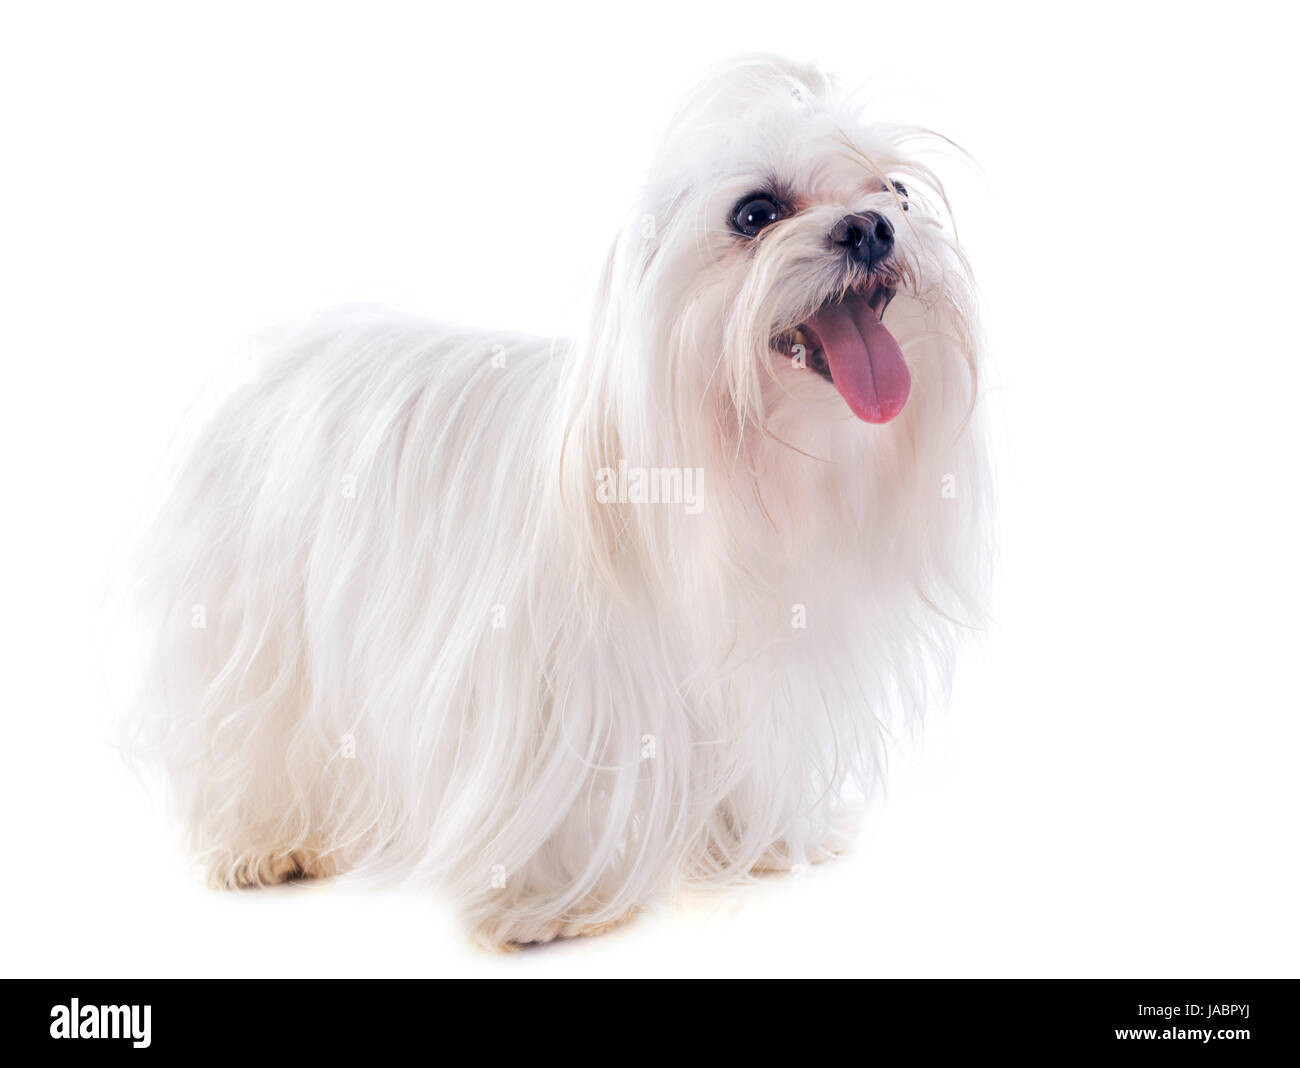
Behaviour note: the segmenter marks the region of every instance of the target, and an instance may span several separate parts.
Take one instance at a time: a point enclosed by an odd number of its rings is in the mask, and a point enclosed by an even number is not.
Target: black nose
[[[852,260],[870,269],[885,259],[892,251],[894,240],[894,230],[888,220],[875,211],[846,216],[833,227],[830,235],[832,243],[845,249]]]

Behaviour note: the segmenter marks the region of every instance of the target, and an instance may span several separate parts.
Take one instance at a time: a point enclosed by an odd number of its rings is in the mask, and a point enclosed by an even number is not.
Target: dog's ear
[[[558,472],[561,508],[568,532],[575,540],[586,565],[579,572],[592,575],[617,597],[625,598],[625,579],[620,578],[620,559],[628,543],[628,506],[600,493],[602,474],[615,469],[625,454],[617,426],[617,402],[608,392],[608,381],[597,354],[617,350],[618,312],[613,299],[617,245],[609,252],[594,295],[592,320],[570,356],[583,371],[566,375],[566,389],[561,401],[563,415]]]

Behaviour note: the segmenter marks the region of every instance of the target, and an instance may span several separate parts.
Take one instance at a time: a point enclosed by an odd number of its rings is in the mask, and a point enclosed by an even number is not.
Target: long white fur
[[[281,341],[257,380],[233,395],[193,445],[150,541],[143,584],[153,634],[137,742],[164,765],[195,849],[215,883],[235,885],[337,871],[410,878],[452,893],[486,941],[523,943],[596,928],[688,882],[729,882],[833,853],[840,814],[877,781],[885,731],[944,698],[957,636],[979,620],[988,559],[986,468],[976,400],[980,366],[969,274],[941,214],[942,189],[913,155],[924,134],[860,122],[816,69],[749,56],[721,68],[687,100],[600,278],[587,327],[573,343],[452,329],[431,321],[357,309],[317,318]],[[845,264],[828,245],[829,228],[846,213],[874,209],[894,222],[902,287],[884,319],[904,349],[915,384],[903,414],[882,427],[858,422],[831,385],[771,350],[770,341],[846,285]],[[620,462],[646,468],[703,468],[703,508],[598,501],[597,472]],[[730,206],[773,180],[799,198],[801,211],[751,243],[727,229]],[[911,192],[911,211],[878,178],[901,177]]]

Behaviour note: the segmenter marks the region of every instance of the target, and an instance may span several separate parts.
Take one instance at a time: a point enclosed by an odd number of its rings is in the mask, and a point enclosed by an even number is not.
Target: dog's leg
[[[600,934],[629,922],[643,906],[655,897],[655,884],[628,882],[633,873],[614,866],[594,885],[589,881],[581,891],[574,886],[574,874],[556,866],[554,859],[533,858],[521,873],[506,879],[503,872],[495,871],[493,885],[475,887],[461,899],[465,918],[473,940],[486,947],[505,950]]]
[[[750,870],[753,875],[772,875],[793,873],[809,865],[818,865],[841,857],[851,849],[861,823],[862,813],[860,807],[848,806],[832,815],[830,829],[812,834],[806,842],[800,843],[793,837],[789,839],[783,838],[774,843],[754,865]]]
[[[485,947],[509,951],[549,943],[554,941],[598,935],[619,927],[632,920],[639,909],[634,907],[609,919],[600,911],[585,915],[579,910],[548,918],[490,919],[476,924],[472,930],[474,939]]]
[[[205,859],[208,883],[216,889],[235,889],[269,885],[301,879],[324,878],[337,874],[341,867],[335,855],[310,846],[301,846],[290,849],[276,849],[262,846],[237,851],[225,851]]]

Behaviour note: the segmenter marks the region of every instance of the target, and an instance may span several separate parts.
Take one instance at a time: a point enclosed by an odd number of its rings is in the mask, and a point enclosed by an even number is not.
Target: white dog
[[[752,56],[722,67],[686,99],[658,153],[640,202],[605,263],[585,328],[573,343],[488,333],[373,312],[344,312],[312,322],[283,341],[256,380],[229,399],[188,455],[150,545],[147,587],[154,633],[140,733],[167,771],[196,850],[215,884],[234,887],[345,872],[409,877],[452,893],[487,943],[526,943],[601,930],[683,883],[725,883],[827,857],[842,847],[841,817],[878,777],[884,731],[944,695],[957,636],[979,618],[988,562],[986,466],[976,407],[979,365],[970,274],[942,216],[943,189],[914,153],[928,135],[899,125],[863,124],[818,70]]]

